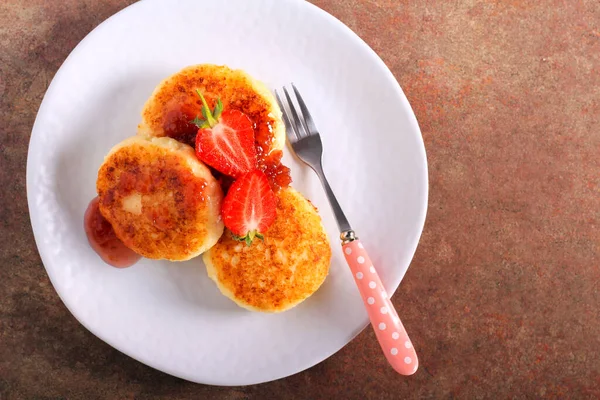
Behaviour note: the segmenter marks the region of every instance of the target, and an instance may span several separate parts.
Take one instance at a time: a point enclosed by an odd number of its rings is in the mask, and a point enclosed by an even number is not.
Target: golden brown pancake
[[[169,138],[149,138],[137,136],[125,140],[113,148],[98,171],[97,190],[100,202],[100,212],[111,224],[118,238],[128,247],[147,258],[177,261],[187,260],[201,254],[217,242],[223,231],[223,224],[220,217],[220,207],[223,196],[221,188],[211,174],[208,168],[197,159],[192,148]]]
[[[285,129],[281,117],[281,111],[274,97],[266,86],[241,70],[233,70],[228,67],[209,64],[202,64],[188,67],[162,81],[157,87],[146,103],[142,112],[142,121],[138,127],[138,133],[147,136],[169,136],[193,146],[198,128],[190,122],[197,116],[201,117],[201,101],[196,92],[197,88],[204,96],[212,110],[218,97],[222,100],[224,109],[236,109],[246,114],[254,122],[257,150],[261,153],[267,154],[274,150],[282,150],[285,144]]]
[[[278,203],[276,220],[264,235],[264,242],[257,239],[249,246],[233,239],[230,232],[226,231],[217,244],[203,255],[209,276],[216,282],[221,292],[242,307],[255,311],[270,312],[280,312],[293,307],[312,295],[324,281],[328,273],[331,256],[330,244],[319,215],[313,205],[294,189],[289,188],[281,190],[277,193]]]

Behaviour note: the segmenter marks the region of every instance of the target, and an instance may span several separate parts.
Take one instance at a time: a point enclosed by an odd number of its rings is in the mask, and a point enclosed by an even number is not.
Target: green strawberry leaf
[[[189,122],[195,125],[199,128],[202,128],[206,121],[201,119],[197,116],[192,120]]]
[[[251,231],[245,236],[239,236],[237,235],[232,232],[231,235],[234,240],[242,242],[245,242],[247,246],[250,246],[254,240],[254,238],[257,238],[263,241],[264,241],[264,235],[255,231]]]
[[[219,97],[216,102],[216,105],[214,110],[213,113],[215,119],[218,120],[223,110],[223,106],[222,102]]]
[[[201,109],[202,114],[206,122],[207,127],[212,128],[218,123],[218,119],[221,114],[223,110],[223,105],[220,99],[217,99],[214,111],[211,110],[206,101],[206,100],[200,91],[197,88],[196,91],[201,100],[203,105]]]

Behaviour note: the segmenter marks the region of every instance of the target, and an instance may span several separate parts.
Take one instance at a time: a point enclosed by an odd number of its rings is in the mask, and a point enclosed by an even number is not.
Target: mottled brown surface
[[[279,114],[275,119],[273,110],[276,100],[265,85],[255,83],[244,71],[231,69],[223,66],[203,65],[187,67],[162,82],[145,105],[142,114],[142,122],[139,131],[152,136],[169,136],[179,139],[181,132],[189,132],[190,124],[195,134],[198,130],[197,126],[188,122],[182,127],[181,120],[190,121],[201,114],[202,104],[196,90],[200,91],[205,98],[209,107],[214,110],[217,98],[221,100],[224,110],[238,110],[247,115],[254,124],[256,139],[256,148],[259,156],[274,149],[282,149],[285,141],[283,123]],[[277,142],[275,132],[279,133]],[[195,137],[191,145],[195,145]]]
[[[36,112],[48,83],[72,48],[98,23],[128,4],[130,0],[84,1],[3,0],[0,4],[0,238],[0,398],[167,398],[178,399],[211,396],[227,399],[260,398],[450,398],[596,398],[600,396],[600,247],[600,4],[597,0],[539,1],[507,0],[423,1],[373,0],[318,0],[314,2],[345,22],[373,47],[394,72],[418,116],[428,152],[431,187],[428,219],[416,257],[394,300],[420,354],[422,368],[412,378],[399,377],[387,366],[370,329],[328,360],[303,373],[268,384],[239,388],[220,388],[192,384],[155,371],[110,348],[79,325],[62,304],[48,280],[34,245],[26,204],[25,169],[28,140]]]
[[[125,140],[113,148],[100,167],[96,183],[100,212],[112,226],[118,238],[128,247],[145,258],[181,261],[196,257],[216,243],[223,231],[223,224],[220,217],[220,206],[223,196],[220,186],[205,165],[199,162],[191,148],[169,138],[153,139],[137,136]],[[136,196],[139,200],[139,212],[132,212],[126,208],[127,200]],[[207,197],[213,201],[207,202]]]
[[[330,242],[324,229],[319,215],[314,206],[299,193],[291,188],[277,192],[277,215],[274,222],[264,233],[264,240],[258,240],[249,247],[233,238],[230,232],[226,231],[217,244],[202,255],[209,276],[219,284],[219,288],[238,304],[252,310],[261,310],[269,312],[279,312],[292,308],[316,292],[326,279],[331,261],[331,251]],[[238,260],[234,266],[232,260],[235,256]],[[236,182],[231,190],[235,192]],[[228,207],[224,204],[223,211]]]

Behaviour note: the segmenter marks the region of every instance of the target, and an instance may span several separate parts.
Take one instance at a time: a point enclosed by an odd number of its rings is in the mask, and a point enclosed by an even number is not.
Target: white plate
[[[247,312],[221,295],[208,277],[200,258],[180,264],[146,260],[124,271],[106,266],[87,244],[82,218],[89,200],[95,196],[96,171],[110,147],[136,132],[143,104],[160,80],[186,66],[201,63],[216,63],[244,69],[274,89],[293,80],[301,91],[322,134],[325,150],[325,170],[342,206],[373,259],[388,290],[393,293],[403,277],[416,248],[425,218],[428,188],[425,152],[417,121],[396,80],[376,54],[345,25],[311,4],[293,0],[166,1],[146,0],[129,7],[102,23],[77,46],[57,73],[44,98],[32,132],[27,165],[27,186],[30,214],[38,248],[53,285],[70,311],[87,329],[118,350],[154,368],[191,381],[222,385],[252,384],[284,377],[312,366],[337,352],[368,324],[367,314],[338,246],[336,224],[318,181],[312,172],[286,155],[285,161],[293,170],[294,186],[318,206],[332,241],[333,256],[330,274],[319,292],[294,309],[276,316]]]

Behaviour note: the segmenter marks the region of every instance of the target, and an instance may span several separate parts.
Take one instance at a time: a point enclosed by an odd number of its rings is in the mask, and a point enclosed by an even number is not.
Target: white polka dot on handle
[[[360,241],[358,244],[358,247],[362,249],[364,248],[364,247]]]
[[[412,374],[417,370],[419,363],[414,354],[413,347],[401,324],[398,316],[393,306],[390,302],[386,287],[380,280],[375,267],[363,248],[359,241],[350,246],[346,246],[342,250],[354,277],[356,283],[366,306],[372,325],[383,348],[390,362],[396,370],[403,374]]]

